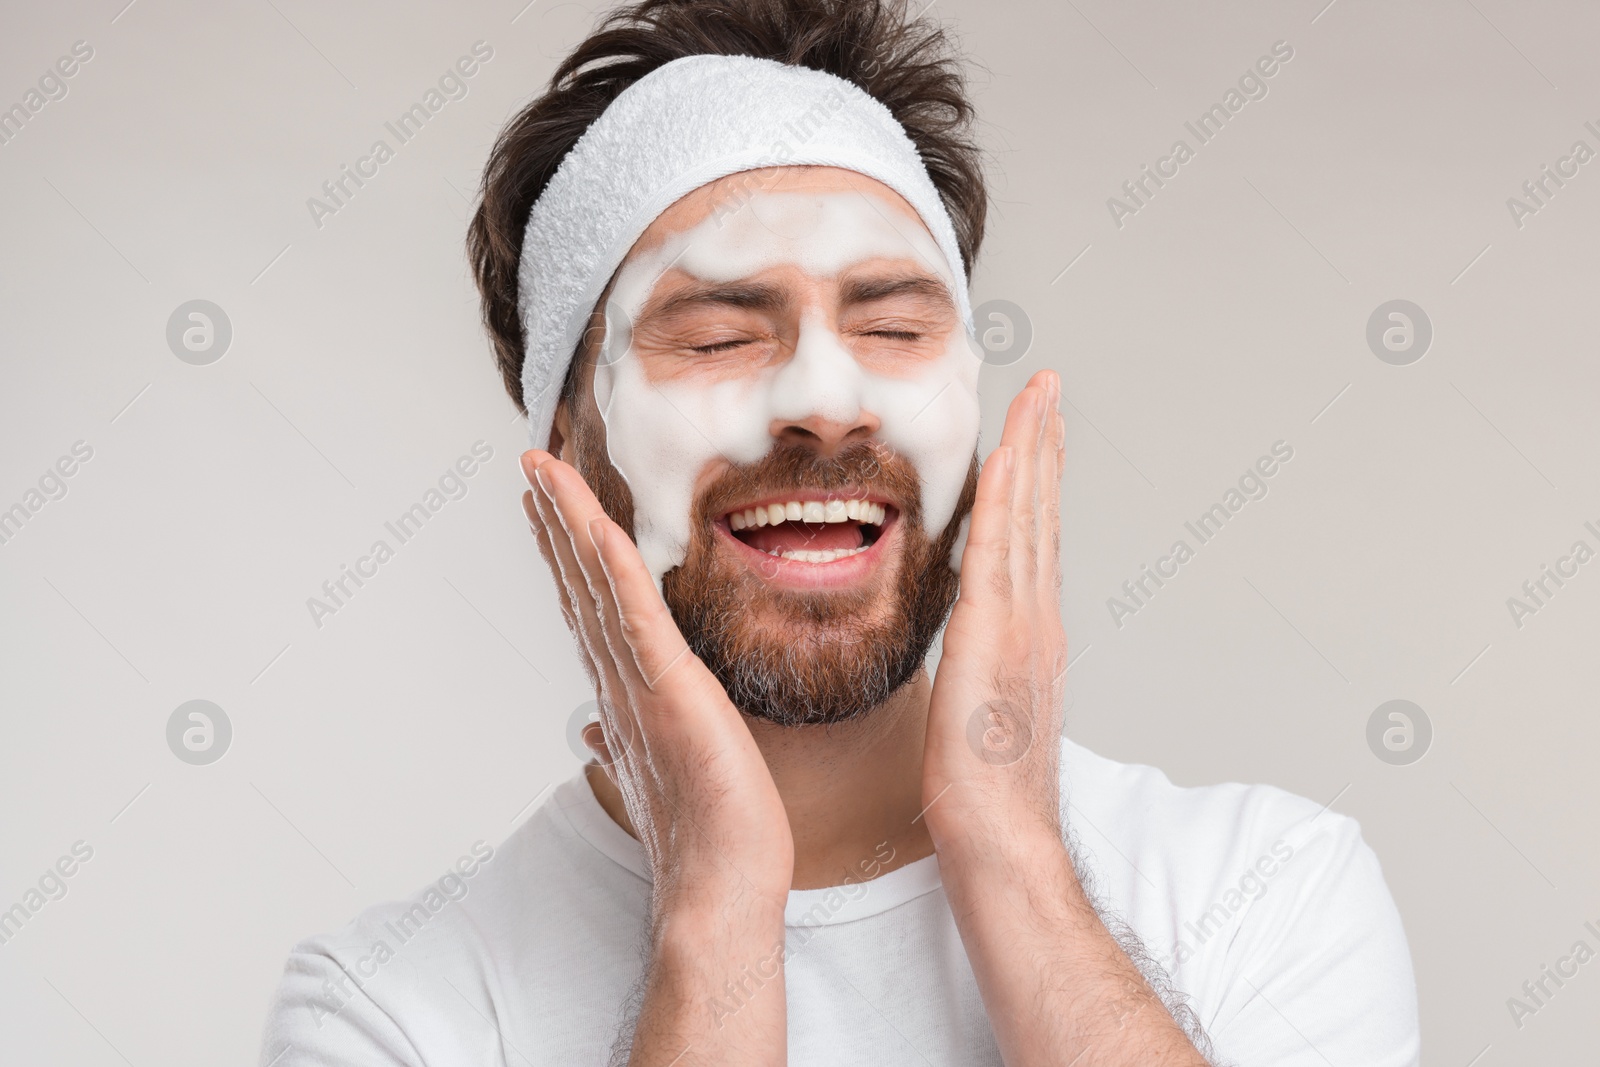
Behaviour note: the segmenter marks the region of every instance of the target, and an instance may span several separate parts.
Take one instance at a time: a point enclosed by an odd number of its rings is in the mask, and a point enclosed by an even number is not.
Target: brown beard
[[[801,446],[779,444],[761,462],[727,471],[698,496],[693,508],[695,518],[686,559],[663,577],[663,598],[690,648],[715,675],[736,707],[747,715],[786,727],[848,722],[876,708],[921,671],[928,651],[953,606],[960,586],[949,557],[977,490],[976,454],[953,517],[936,539],[923,528],[920,479],[910,464],[875,441],[848,446],[829,458]],[[894,533],[899,542],[898,559],[884,561],[865,587],[853,590],[809,591],[772,588],[745,564],[717,548],[715,520],[731,507],[757,497],[789,489],[841,490],[847,488],[885,495],[900,509]],[[612,519],[632,533],[634,512],[631,490],[607,457],[599,419],[574,418],[573,443],[581,472]],[[762,614],[783,619],[776,628],[757,621]]]

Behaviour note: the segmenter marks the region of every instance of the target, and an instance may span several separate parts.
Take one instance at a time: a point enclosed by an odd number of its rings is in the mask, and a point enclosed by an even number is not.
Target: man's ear
[[[559,402],[554,414],[548,450],[551,455],[570,463],[571,458],[563,454],[567,442],[571,440],[571,421],[568,402],[564,399]]]

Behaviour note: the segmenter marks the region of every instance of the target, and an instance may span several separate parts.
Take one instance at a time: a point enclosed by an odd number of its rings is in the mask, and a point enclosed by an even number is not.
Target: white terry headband
[[[784,165],[829,165],[862,173],[894,189],[916,210],[946,258],[957,285],[953,295],[965,329],[973,330],[967,282],[953,225],[911,139],[884,105],[850,82],[822,71],[749,56],[695,55],[668,62],[623,90],[569,150],[530,212],[519,267],[520,312],[526,341],[522,383],[533,448],[547,448],[561,383],[601,293],[637,239],[662,212],[692,190],[735,172]]]

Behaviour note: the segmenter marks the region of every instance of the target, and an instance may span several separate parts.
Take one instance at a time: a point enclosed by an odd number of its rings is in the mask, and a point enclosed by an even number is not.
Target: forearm
[[[941,857],[941,870],[949,900],[1005,1063],[1012,1067],[1107,1067],[1118,1066],[1207,1067],[1205,1061],[1099,917],[1079,881],[1065,847],[1057,840],[1024,847],[989,848],[968,858]]]
[[[734,1063],[778,1067],[786,1063],[786,1007],[783,964],[784,930],[782,904],[752,899],[749,894],[733,894],[716,900],[710,893],[685,906],[657,907],[650,938],[650,957],[629,1062],[630,1067],[680,1067]]]

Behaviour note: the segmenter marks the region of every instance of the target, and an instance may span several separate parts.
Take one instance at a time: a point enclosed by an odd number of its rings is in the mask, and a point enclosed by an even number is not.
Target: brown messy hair
[[[466,242],[481,299],[482,314],[506,390],[524,413],[521,379],[526,341],[519,312],[518,270],[529,212],[566,154],[604,109],[628,86],[671,60],[698,54],[747,55],[818,69],[846,79],[881,102],[906,130],[951,218],[963,263],[969,275],[983,236],[987,202],[978,149],[970,134],[975,110],[968,98],[960,58],[943,29],[908,14],[906,0],[645,0],[612,12],[556,69],[546,89],[504,127],[489,156]],[[566,376],[562,396],[571,399],[576,359]]]

